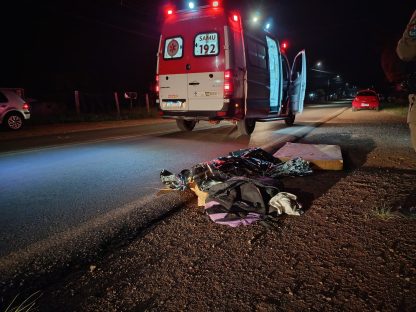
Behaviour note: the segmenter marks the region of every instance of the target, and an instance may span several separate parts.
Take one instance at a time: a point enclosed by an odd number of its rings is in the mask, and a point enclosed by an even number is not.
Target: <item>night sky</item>
[[[77,89],[95,92],[121,90],[135,90],[146,93],[154,77],[162,6],[165,1],[116,0],[30,1],[13,0],[1,2],[1,64],[0,87],[22,87],[34,96],[41,97],[46,94]],[[387,80],[381,66],[382,51],[393,50],[415,8],[414,1],[406,0],[384,1],[322,1],[302,1],[292,0],[264,1],[227,1],[227,6],[240,8],[243,15],[249,16],[249,12],[256,10],[273,18],[273,31],[280,40],[287,40],[289,44],[288,55],[290,60],[301,48],[306,50],[309,68],[319,60],[323,62],[323,69],[342,75],[344,80],[361,87],[386,85]],[[179,7],[185,7],[185,1],[172,1]]]

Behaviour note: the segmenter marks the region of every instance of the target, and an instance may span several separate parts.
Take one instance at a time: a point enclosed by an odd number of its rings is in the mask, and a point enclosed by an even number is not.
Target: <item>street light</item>
[[[259,23],[261,18],[261,16],[259,12],[257,11],[255,12],[254,12],[251,18],[252,24],[255,25]]]

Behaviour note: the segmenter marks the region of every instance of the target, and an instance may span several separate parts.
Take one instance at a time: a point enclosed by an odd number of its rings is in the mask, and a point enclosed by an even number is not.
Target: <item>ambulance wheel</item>
[[[238,131],[241,135],[250,135],[254,130],[256,121],[254,119],[250,119],[244,118],[244,119],[237,121],[237,125]]]
[[[196,124],[196,122],[195,120],[191,120],[177,119],[176,121],[178,128],[182,131],[192,131],[194,128]]]
[[[285,124],[288,126],[292,126],[294,124],[295,118],[296,115],[292,112],[290,110],[288,117],[285,118]]]

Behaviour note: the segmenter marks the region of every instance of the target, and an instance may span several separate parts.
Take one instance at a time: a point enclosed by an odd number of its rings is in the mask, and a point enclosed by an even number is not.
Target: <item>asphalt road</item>
[[[162,168],[176,173],[197,163],[225,155],[232,151],[244,148],[257,146],[272,151],[285,142],[302,136],[323,122],[340,113],[350,105],[347,101],[328,105],[315,105],[307,107],[302,115],[297,116],[294,127],[286,127],[282,121],[263,123],[257,123],[255,132],[250,137],[237,135],[236,127],[229,123],[220,124],[215,126],[202,122],[190,133],[179,132],[173,122],[156,123],[131,127],[116,128],[32,137],[0,142],[0,257],[29,246],[34,243],[71,228],[76,228],[87,221],[158,192],[163,187],[158,176]]]

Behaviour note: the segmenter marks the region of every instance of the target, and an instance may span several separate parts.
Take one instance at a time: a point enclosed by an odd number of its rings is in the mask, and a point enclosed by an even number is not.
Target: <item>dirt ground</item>
[[[249,226],[233,228],[213,223],[197,204],[197,199],[135,238],[130,244],[113,250],[87,265],[73,268],[70,273],[43,289],[35,307],[40,311],[306,311],[416,311],[416,154],[409,146],[409,134],[404,118],[383,112],[367,111],[352,112],[348,111],[313,131],[299,142],[319,144],[339,144],[344,156],[344,171],[315,171],[311,176],[282,179],[286,191],[296,194],[306,210],[304,215],[282,217],[274,226],[266,227],[259,223]]]

